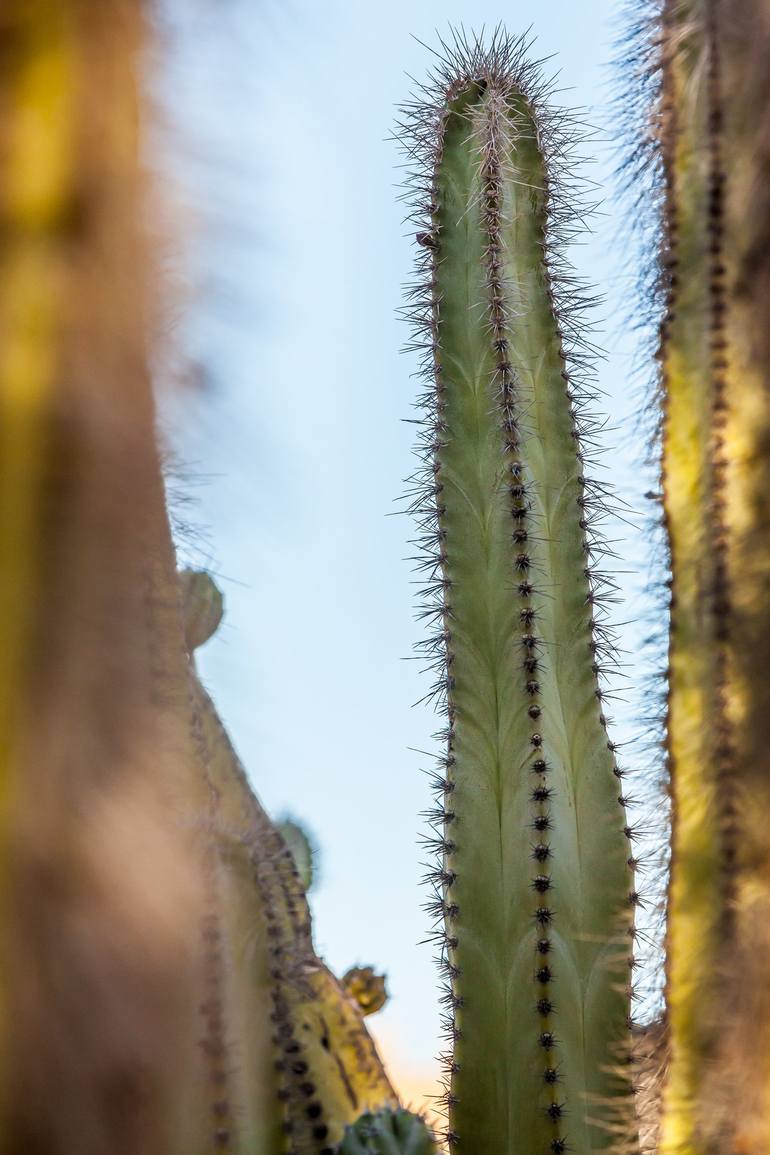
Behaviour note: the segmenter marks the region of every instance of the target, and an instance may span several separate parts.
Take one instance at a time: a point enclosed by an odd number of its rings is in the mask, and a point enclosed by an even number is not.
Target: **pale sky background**
[[[411,453],[414,361],[398,352],[408,333],[394,314],[411,271],[412,242],[397,195],[399,154],[389,137],[396,107],[430,66],[430,54],[410,34],[434,46],[451,23],[475,31],[503,22],[512,34],[532,28],[537,56],[556,56],[544,69],[561,71],[562,99],[609,135],[610,60],[618,30],[618,4],[603,0],[489,3],[484,0],[394,0],[376,5],[350,0],[166,0],[171,20],[161,86],[168,124],[163,160],[178,182],[180,213],[193,246],[187,278],[194,294],[178,334],[198,384],[185,392],[172,420],[175,442],[192,477],[182,487],[198,502],[191,515],[199,533],[182,557],[214,568],[227,598],[227,622],[201,655],[202,670],[261,798],[274,815],[289,811],[308,824],[320,849],[320,882],[312,897],[317,948],[338,972],[359,961],[387,970],[392,1001],[371,1024],[394,1076],[408,1097],[431,1089],[439,1046],[435,972],[426,938],[420,814],[430,803],[424,755],[440,722],[425,706],[411,707],[429,686],[410,654],[417,639],[407,517],[391,515],[414,463]],[[640,470],[634,425],[641,398],[631,373],[634,344],[625,321],[628,249],[616,203],[608,200],[574,259],[607,297],[597,313],[597,341],[608,351],[599,376],[610,426],[606,472],[638,511],[652,480]],[[637,573],[624,579],[632,600],[618,618],[638,619],[649,562],[649,534],[623,524],[624,549]],[[588,173],[611,199],[609,144],[594,143]],[[618,710],[617,738],[629,737],[641,712],[639,692]],[[624,628],[624,644],[633,651],[646,627],[638,622]]]

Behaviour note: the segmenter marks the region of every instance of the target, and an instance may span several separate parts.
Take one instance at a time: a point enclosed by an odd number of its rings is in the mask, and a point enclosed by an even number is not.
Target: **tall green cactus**
[[[575,301],[560,281],[563,268],[552,248],[554,229],[568,230],[579,211],[554,184],[554,162],[565,142],[561,123],[544,105],[545,88],[524,58],[525,45],[497,33],[488,49],[456,38],[419,101],[405,109],[404,140],[414,177],[421,257],[412,313],[430,379],[424,440],[429,492],[416,503],[432,572],[439,632],[427,645],[443,655],[438,687],[447,705],[446,754],[439,785],[437,898],[449,1013],[448,1139],[453,1150],[490,1155],[604,1151],[634,1130],[627,1075],[631,912],[636,898],[618,769],[606,729],[598,674],[602,643],[595,611],[601,586],[592,562],[591,489],[580,448],[578,406],[567,348]]]

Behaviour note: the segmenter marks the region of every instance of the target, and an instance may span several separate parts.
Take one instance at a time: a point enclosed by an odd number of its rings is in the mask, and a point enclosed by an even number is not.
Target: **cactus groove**
[[[635,898],[619,772],[606,730],[598,673],[605,640],[597,622],[601,585],[592,565],[591,487],[583,472],[576,387],[569,377],[566,327],[576,349],[572,310],[562,311],[552,241],[554,226],[568,231],[575,213],[553,186],[550,163],[566,143],[562,124],[544,106],[544,85],[524,58],[525,44],[497,32],[489,48],[456,38],[421,99],[405,107],[404,142],[411,167],[422,256],[410,314],[430,379],[423,439],[428,480],[415,504],[434,577],[428,589],[439,628],[426,647],[444,662],[436,689],[447,707],[446,749],[435,822],[439,864],[434,876],[448,1008],[448,1141],[456,1151],[488,1155],[583,1153],[605,1149],[634,1130],[627,1078],[631,914]]]

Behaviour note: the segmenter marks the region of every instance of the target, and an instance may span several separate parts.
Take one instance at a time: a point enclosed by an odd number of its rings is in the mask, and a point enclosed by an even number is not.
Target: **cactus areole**
[[[527,45],[496,34],[488,49],[456,38],[419,101],[405,107],[404,143],[414,175],[419,271],[408,312],[425,355],[424,483],[414,505],[432,577],[426,609],[439,628],[426,647],[440,659],[437,693],[447,712],[439,807],[434,817],[438,862],[434,880],[451,1049],[447,1064],[448,1143],[454,1151],[476,1155],[541,1155],[606,1150],[620,1140],[633,1146],[633,1114],[628,1091],[630,936],[635,893],[619,773],[605,727],[599,665],[606,641],[596,603],[602,587],[593,567],[592,498],[598,494],[583,474],[579,383],[570,378],[580,350],[564,265],[552,247],[553,234],[568,234],[577,212],[567,190],[553,187],[550,162],[565,146],[562,121],[543,107],[544,86],[522,56]]]

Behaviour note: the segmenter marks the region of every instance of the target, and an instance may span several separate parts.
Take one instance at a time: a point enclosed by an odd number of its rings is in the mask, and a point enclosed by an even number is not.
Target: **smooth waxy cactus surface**
[[[627,1055],[629,928],[633,883],[615,760],[605,727],[596,661],[602,647],[593,628],[599,584],[592,570],[588,513],[592,492],[584,474],[549,245],[553,221],[570,213],[554,192],[546,154],[558,149],[559,129],[544,111],[536,75],[522,59],[522,45],[497,36],[490,50],[456,42],[427,97],[407,110],[406,148],[416,166],[426,224],[417,238],[424,252],[414,314],[435,386],[427,393],[426,456],[430,481],[419,511],[434,566],[440,633],[429,644],[444,651],[447,749],[437,824],[437,913],[444,921],[443,955],[449,980],[450,1038],[449,1141],[458,1151],[502,1155],[605,1150],[630,1114],[622,1068]]]

